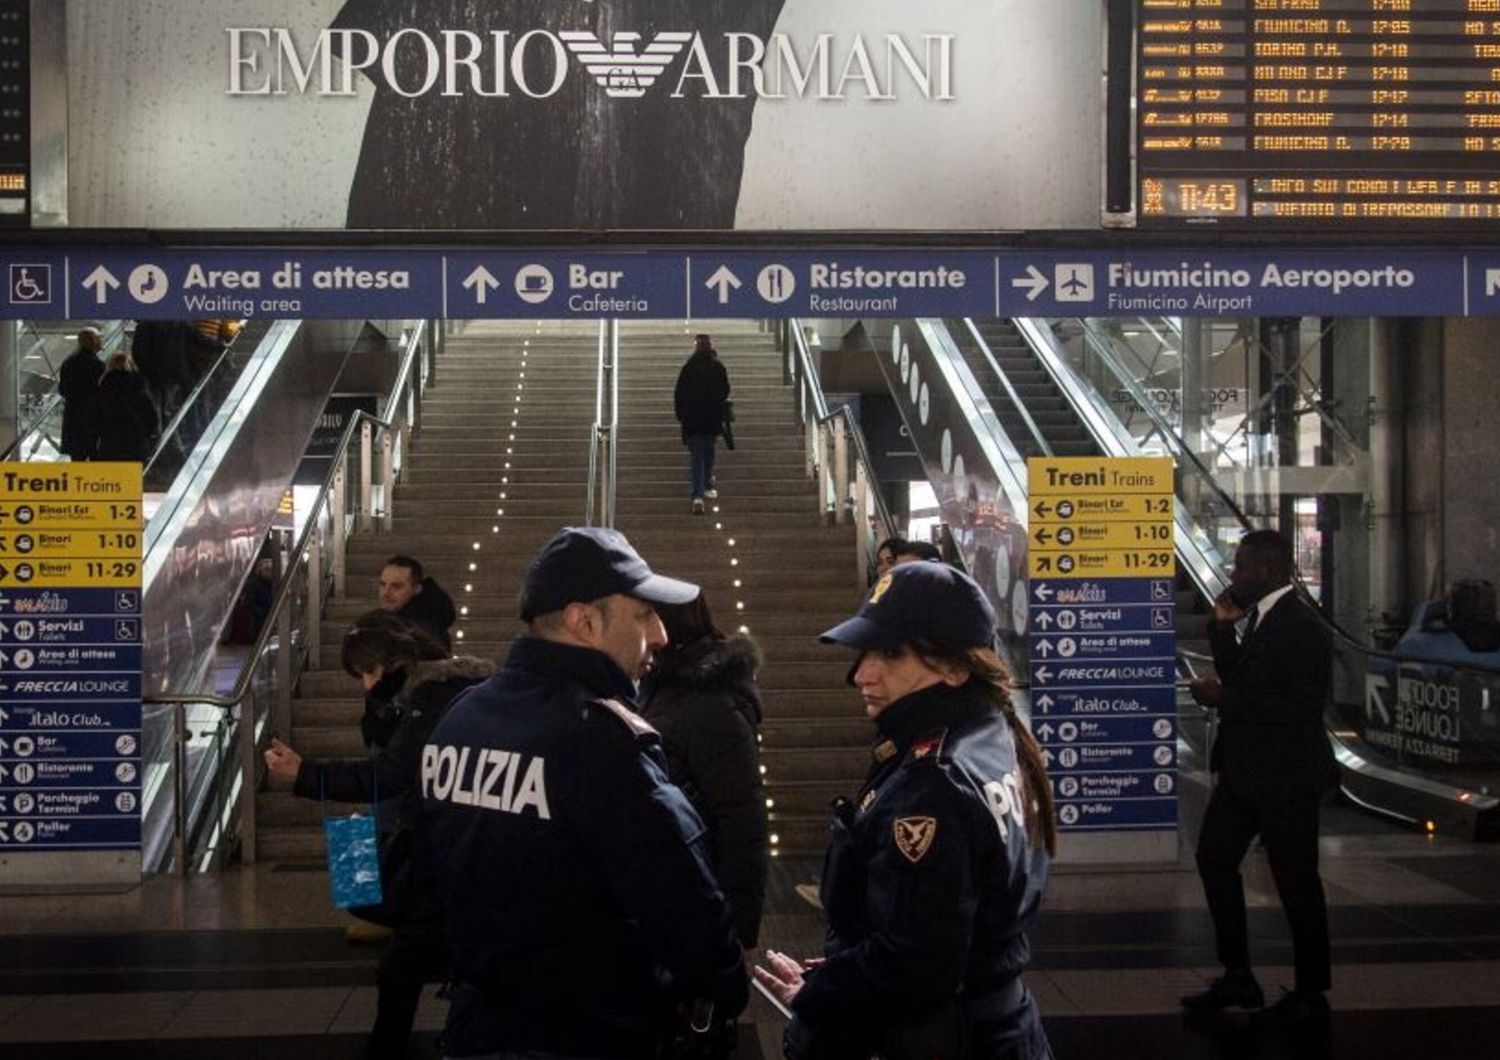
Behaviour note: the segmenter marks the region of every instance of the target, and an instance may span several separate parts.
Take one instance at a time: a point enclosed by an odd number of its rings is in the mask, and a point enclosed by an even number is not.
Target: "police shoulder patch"
[[[616,699],[598,699],[590,701],[593,705],[603,708],[620,720],[627,726],[635,737],[658,736],[658,731],[638,713]]]
[[[945,729],[914,743],[908,753],[906,761],[909,765],[921,762],[936,762],[943,749],[948,731]]]
[[[904,817],[895,819],[893,826],[894,841],[899,852],[912,864],[918,863],[930,849],[935,839],[937,824],[936,817]]]

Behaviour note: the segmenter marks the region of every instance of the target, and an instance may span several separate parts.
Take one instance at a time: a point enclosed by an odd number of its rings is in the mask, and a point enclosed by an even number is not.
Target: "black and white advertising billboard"
[[[1093,0],[250,0],[72,0],[67,4],[68,226],[100,228],[720,230],[953,230],[1098,228],[1100,195],[1102,5]]]

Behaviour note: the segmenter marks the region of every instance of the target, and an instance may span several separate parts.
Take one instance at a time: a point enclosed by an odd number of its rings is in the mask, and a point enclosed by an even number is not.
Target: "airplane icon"
[[[1056,298],[1057,302],[1088,302],[1094,300],[1095,282],[1094,265],[1086,263],[1063,263],[1056,265],[1054,272],[1054,281],[1057,289]]]

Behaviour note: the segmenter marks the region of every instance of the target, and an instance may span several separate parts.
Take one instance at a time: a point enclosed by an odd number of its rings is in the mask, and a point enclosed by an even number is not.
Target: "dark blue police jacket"
[[[629,701],[635,690],[623,672],[603,652],[527,637],[516,641],[503,669],[451,706],[423,749],[421,771],[424,823],[443,900],[453,991],[445,1042],[446,1054],[459,1057],[501,1050],[531,1050],[595,1057],[647,1056],[675,1002],[688,998],[711,998],[719,1015],[733,1016],[746,1004],[747,981],[727,904],[712,876],[704,843],[705,827],[681,791],[668,782],[657,733],[630,711],[610,708],[603,700]]]
[[[1049,1055],[1034,1005],[1017,981],[1030,956],[1026,930],[1037,914],[1050,866],[1045,850],[1028,840],[1013,736],[1003,716],[970,683],[957,688],[939,684],[896,700],[880,715],[870,778],[853,801],[838,800],[822,885],[822,897],[829,923],[824,964],[811,973],[793,1003],[799,1022],[820,1040],[817,1055],[841,1055],[846,1049],[827,1049],[830,1040],[855,1047],[849,1055],[901,1055],[900,1037],[957,1004],[963,1010],[970,1056],[1036,1057]],[[947,1043],[913,1044],[910,1051],[926,1057],[960,1055]]]

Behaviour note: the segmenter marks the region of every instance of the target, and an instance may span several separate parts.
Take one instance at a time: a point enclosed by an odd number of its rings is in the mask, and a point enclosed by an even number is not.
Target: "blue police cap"
[[[979,587],[969,576],[942,563],[917,562],[898,565],[878,580],[858,614],[823,633],[819,639],[825,643],[836,643],[863,650],[895,649],[922,640],[957,649],[993,646],[995,612]]]
[[[685,604],[699,597],[699,586],[653,573],[623,535],[612,529],[593,527],[584,528],[568,527],[559,532],[534,558],[524,577],[520,617],[524,621],[565,608],[569,603],[587,602],[618,594],[662,604]]]

